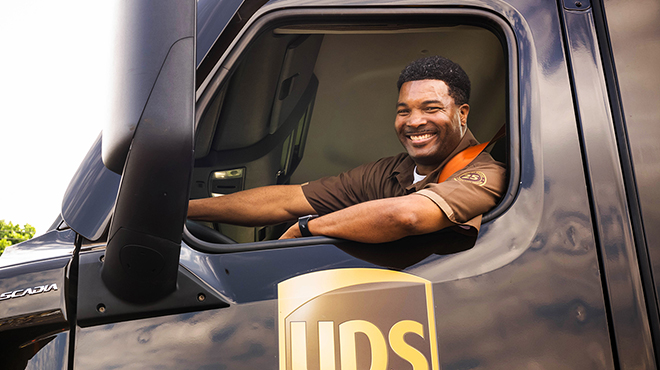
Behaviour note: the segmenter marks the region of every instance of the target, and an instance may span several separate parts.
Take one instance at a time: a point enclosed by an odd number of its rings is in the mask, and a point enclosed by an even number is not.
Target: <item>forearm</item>
[[[254,226],[275,224],[294,219],[303,215],[315,213],[307,201],[299,185],[278,185],[252,189],[218,197],[193,200],[189,202],[188,219],[217,222],[246,226]]]
[[[313,235],[321,235],[340,238],[369,243],[379,243],[397,240],[406,236],[423,234],[433,232],[452,225],[443,212],[430,199],[417,195],[409,195],[409,196],[376,200],[355,205],[310,221],[308,225]],[[294,225],[284,237],[299,237],[296,232],[298,226]]]

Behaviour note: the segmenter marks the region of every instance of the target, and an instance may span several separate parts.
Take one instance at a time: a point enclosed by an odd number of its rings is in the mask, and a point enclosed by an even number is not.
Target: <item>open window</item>
[[[357,13],[352,16],[334,16],[326,14],[321,18],[311,14],[294,17],[274,15],[254,24],[224,61],[215,78],[223,80],[204,91],[205,100],[196,129],[196,157],[191,198],[217,196],[255,187],[277,184],[297,184],[346,171],[361,164],[397,154],[404,150],[394,133],[394,120],[398,93],[396,83],[400,71],[411,61],[424,56],[442,55],[460,64],[470,77],[472,85],[468,126],[479,141],[487,141],[510,119],[510,59],[505,35],[492,18],[454,13],[378,15]],[[218,224],[207,224],[224,235],[238,242],[254,242],[276,239],[289,225],[249,228]],[[504,138],[490,152],[499,161],[509,163],[509,143]]]

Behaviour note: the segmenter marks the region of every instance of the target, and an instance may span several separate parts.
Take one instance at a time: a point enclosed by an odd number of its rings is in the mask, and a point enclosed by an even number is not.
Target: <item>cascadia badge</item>
[[[280,370],[387,370],[392,369],[439,370],[437,344],[431,283],[419,277],[401,272],[377,269],[356,268],[321,271],[295,277],[280,283],[278,287],[279,329],[279,354]]]
[[[0,301],[14,298],[18,298],[37,294],[46,293],[52,291],[57,291],[58,289],[57,285],[54,283],[50,284],[20,289],[2,293],[0,295]]]

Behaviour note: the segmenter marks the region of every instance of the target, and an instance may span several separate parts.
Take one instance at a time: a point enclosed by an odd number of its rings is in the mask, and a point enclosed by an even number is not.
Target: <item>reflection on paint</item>
[[[258,303],[238,305],[223,309],[137,320],[77,329],[75,368],[90,370],[99,369],[127,370],[132,369],[169,369],[173,370],[186,369],[255,369],[264,370],[277,368],[277,334],[274,323],[277,312],[276,301],[263,301]]]
[[[36,353],[29,359],[25,370],[63,370],[67,369],[68,348],[68,332],[60,333],[51,337],[45,338],[31,345]]]

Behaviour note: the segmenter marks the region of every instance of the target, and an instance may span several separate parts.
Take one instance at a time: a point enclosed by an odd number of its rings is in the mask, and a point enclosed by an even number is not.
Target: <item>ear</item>
[[[468,104],[464,104],[459,107],[459,112],[461,124],[462,126],[466,126],[467,124],[467,119],[469,112],[470,108]]]

